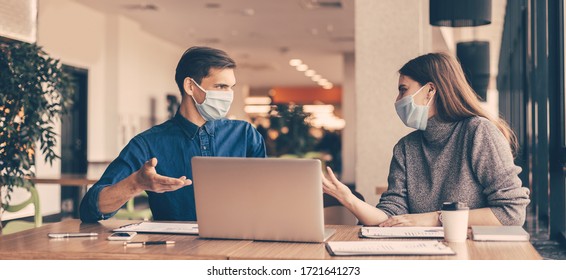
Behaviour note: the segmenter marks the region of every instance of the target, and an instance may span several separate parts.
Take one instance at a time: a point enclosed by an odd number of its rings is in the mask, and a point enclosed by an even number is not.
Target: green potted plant
[[[312,126],[309,121],[312,117],[311,114],[304,111],[302,105],[291,105],[279,104],[270,110],[270,127],[268,132],[276,135],[274,138],[276,156],[289,155],[294,155],[301,158],[306,152],[311,151],[316,143],[316,138],[311,133]]]
[[[71,104],[73,94],[70,77],[63,72],[60,61],[52,58],[38,45],[15,41],[0,41],[0,208],[0,221],[4,211],[8,206],[15,187],[34,188],[34,183],[29,179],[34,176],[35,165],[36,143],[40,143],[39,150],[44,156],[44,160],[50,164],[59,157],[54,150],[56,143],[56,134],[54,130],[55,121],[68,110]],[[0,233],[3,226],[0,222]]]

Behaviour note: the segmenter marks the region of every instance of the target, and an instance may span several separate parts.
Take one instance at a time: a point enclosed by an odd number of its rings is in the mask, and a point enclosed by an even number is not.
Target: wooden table
[[[73,215],[76,219],[79,217],[78,208],[82,199],[86,193],[89,185],[95,184],[99,180],[97,179],[89,178],[85,175],[81,174],[62,174],[58,177],[33,177],[29,179],[35,184],[57,184],[62,186],[60,187],[79,187],[78,191],[73,200]]]
[[[29,179],[35,184],[58,184],[62,186],[73,186],[81,188],[79,196],[82,198],[86,192],[88,186],[97,183],[98,179],[89,178],[84,175],[80,174],[62,174],[58,177],[33,177]]]
[[[169,246],[124,247],[122,241],[106,241],[112,229],[133,222],[121,220],[109,220],[94,224],[81,224],[79,220],[72,219],[5,236],[0,236],[0,259],[225,259],[342,259],[346,260],[361,259],[385,259],[389,260],[404,259],[462,259],[466,260],[499,259],[510,259],[533,260],[542,258],[529,242],[477,242],[469,240],[463,244],[451,243],[447,244],[458,253],[454,256],[379,256],[333,257],[327,252],[323,243],[261,242],[245,240],[222,240],[202,239],[197,236],[188,235],[138,234],[132,241],[165,240],[175,240],[177,244]],[[337,230],[336,234],[331,237],[330,241],[349,240],[361,240],[358,236],[359,226],[342,226],[327,226]],[[51,232],[98,232],[99,236],[95,238],[83,238],[51,239],[46,236]]]
[[[89,178],[84,175],[78,174],[62,174],[58,177],[33,177],[29,179],[36,184],[58,184],[62,186],[75,186],[80,187],[86,190],[87,186],[96,183],[98,179]]]

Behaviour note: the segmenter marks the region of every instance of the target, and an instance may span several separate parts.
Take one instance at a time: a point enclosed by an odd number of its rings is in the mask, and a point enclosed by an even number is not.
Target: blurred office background
[[[494,0],[490,1],[378,0],[193,0],[189,1],[167,0],[141,1],[131,0],[0,0],[0,36],[7,39],[35,42],[52,56],[61,60],[78,80],[74,111],[57,125],[61,160],[50,166],[37,159],[36,177],[54,178],[71,172],[95,180],[133,136],[172,117],[181,97],[173,78],[176,65],[182,53],[190,46],[203,45],[223,49],[237,61],[235,99],[228,117],[248,120],[259,129],[267,140],[269,156],[318,157],[338,171],[341,180],[363,195],[370,204],[376,204],[386,184],[393,145],[410,131],[397,117],[393,104],[397,95],[397,70],[410,59],[428,52],[448,52],[460,58],[475,89],[484,100],[483,104],[491,114],[505,118],[518,135],[521,149],[516,161],[522,168],[521,180],[532,191],[528,228],[543,240],[562,241],[566,230],[566,202],[564,168],[566,161],[564,107],[564,4],[562,0]],[[77,188],[61,187],[56,184],[38,184],[42,216],[61,217],[63,213],[77,211]],[[466,14],[476,18],[470,21],[433,21],[442,14]],[[4,215],[3,220],[32,216],[32,208],[22,212]],[[458,2],[451,11],[447,2]]]

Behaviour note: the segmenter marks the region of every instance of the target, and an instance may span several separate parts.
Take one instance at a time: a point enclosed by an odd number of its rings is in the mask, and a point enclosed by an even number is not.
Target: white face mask
[[[229,110],[233,99],[233,91],[221,91],[205,90],[199,85],[191,78],[191,80],[201,91],[205,93],[205,99],[200,105],[196,100],[192,94],[191,96],[194,101],[196,107],[198,111],[201,115],[206,121],[211,121],[219,119],[224,118]]]
[[[426,85],[417,90],[414,94],[402,98],[395,103],[396,112],[405,125],[409,127],[421,130],[425,130],[427,125],[429,105],[432,100],[432,97],[426,105],[416,105],[414,100],[414,96],[420,92]]]

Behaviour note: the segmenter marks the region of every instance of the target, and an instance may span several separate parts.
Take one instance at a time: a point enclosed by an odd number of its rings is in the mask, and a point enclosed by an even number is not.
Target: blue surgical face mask
[[[205,90],[192,79],[191,79],[194,84],[203,92],[205,93],[205,100],[200,105],[196,100],[192,94],[191,96],[194,101],[196,107],[198,111],[201,115],[206,121],[211,121],[219,119],[224,118],[229,110],[233,99],[233,91],[221,91]]]
[[[402,98],[395,102],[395,108],[398,115],[405,125],[409,127],[421,130],[425,130],[427,125],[429,107],[432,97],[426,105],[417,105],[414,100],[414,96],[420,92],[426,85],[417,90],[414,94]]]

